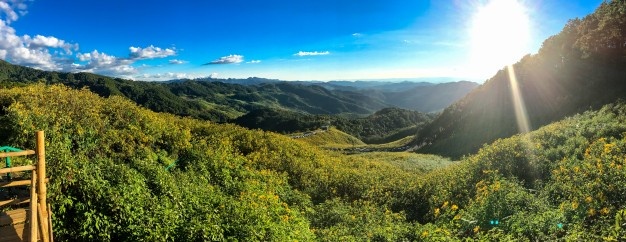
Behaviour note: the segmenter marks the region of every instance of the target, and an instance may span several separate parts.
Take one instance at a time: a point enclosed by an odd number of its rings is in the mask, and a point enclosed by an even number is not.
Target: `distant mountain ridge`
[[[455,95],[447,95],[445,90],[440,90],[444,95],[437,98],[422,95],[435,101],[413,97],[414,102],[421,102],[428,105],[408,107],[401,102],[393,103],[387,96],[396,96],[392,92],[378,89],[349,90],[329,89],[315,83],[281,81],[261,78],[233,79],[219,79],[207,78],[196,80],[175,80],[168,82],[153,82],[135,81],[110,77],[89,73],[67,73],[43,71],[16,65],[0,61],[0,86],[19,85],[36,82],[44,82],[50,84],[59,83],[75,88],[87,88],[102,96],[118,95],[126,97],[145,107],[158,112],[165,112],[219,122],[225,122],[259,108],[277,108],[313,114],[342,114],[364,116],[384,108],[396,106],[423,112],[430,112],[442,109],[471,90],[472,85],[458,84],[435,84],[429,85],[422,83],[409,84],[405,83],[392,83],[388,85],[415,85],[415,88],[427,88],[441,85],[457,90]],[[403,96],[412,96],[408,92]]]

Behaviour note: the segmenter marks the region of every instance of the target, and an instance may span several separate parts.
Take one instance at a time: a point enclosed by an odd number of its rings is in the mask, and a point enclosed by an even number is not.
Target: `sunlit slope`
[[[333,127],[332,127],[327,130],[319,130],[308,132],[301,133],[297,134],[293,134],[292,136],[302,136],[302,138],[297,139],[312,145],[323,147],[343,148],[366,145],[362,141],[355,137],[341,131]]]
[[[220,125],[151,112],[117,96],[105,99],[85,90],[77,91],[58,86],[35,85],[17,89],[0,89],[1,120],[0,144],[18,147],[32,147],[34,130],[43,129],[46,133],[47,157],[50,177],[49,200],[53,207],[56,240],[136,241],[141,240],[159,241],[234,240],[248,241],[335,240],[340,238],[365,239],[376,236],[396,240],[407,236],[411,223],[404,220],[402,213],[390,211],[392,191],[417,182],[418,177],[386,163],[329,154],[317,148],[278,134],[247,130],[233,125]],[[340,219],[358,216],[343,228],[338,221],[328,220],[328,216],[339,216],[334,212],[336,207],[345,209]],[[166,170],[173,163],[175,168]]]
[[[59,240],[136,241],[140,240],[161,241],[220,240],[273,241],[406,240],[527,240],[598,240],[604,238],[624,238],[626,234],[621,222],[626,208],[626,105],[618,104],[563,120],[525,135],[499,140],[483,148],[476,154],[421,175],[410,157],[394,156],[378,153],[349,156],[325,151],[281,135],[155,113],[139,107],[119,97],[101,98],[87,91],[75,91],[62,87],[37,85],[16,89],[0,89],[1,121],[0,144],[20,147],[33,147],[33,130],[42,129],[46,132],[47,157],[50,177],[49,200],[53,207],[55,234]],[[419,156],[419,160],[425,164],[443,164],[439,157]]]
[[[626,67],[626,47],[623,35],[626,31],[626,25],[623,20],[626,16],[626,1],[611,1],[602,4],[596,11],[583,19],[570,20],[560,33],[545,40],[538,54],[526,56],[513,66],[525,106],[531,130],[570,115],[590,109],[594,109],[618,99],[626,97]],[[483,144],[518,133],[518,124],[512,99],[512,85],[508,70],[503,69],[462,99],[446,109],[435,121],[421,130],[412,144],[421,152],[457,157],[477,151]]]
[[[448,159],[436,155],[422,154],[418,154],[410,152],[367,152],[353,155],[380,162],[385,162],[410,172],[424,174],[436,169],[445,167],[454,163]]]
[[[567,241],[573,240],[596,241],[604,239],[620,240],[626,238],[623,222],[626,206],[626,104],[609,105],[596,112],[589,112],[549,125],[531,133],[500,140],[484,147],[476,154],[465,159],[458,164],[426,175],[430,207],[426,220],[461,234],[471,234],[491,240],[516,240],[541,241],[563,239]]]

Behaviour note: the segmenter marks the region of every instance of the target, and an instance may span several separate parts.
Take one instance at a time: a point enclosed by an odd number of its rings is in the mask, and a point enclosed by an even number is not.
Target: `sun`
[[[524,55],[527,54],[530,35],[529,19],[526,8],[517,0],[489,0],[486,4],[479,6],[472,19],[469,33],[471,41],[471,61],[476,71],[488,71],[492,73],[508,64],[512,64],[518,60]]]

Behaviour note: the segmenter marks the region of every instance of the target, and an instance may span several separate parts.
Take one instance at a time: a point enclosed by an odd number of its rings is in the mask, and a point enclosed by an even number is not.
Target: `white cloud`
[[[127,78],[131,78],[140,71],[132,65],[137,61],[147,59],[168,57],[176,54],[176,48],[161,48],[151,45],[144,48],[131,46],[128,57],[116,57],[96,50],[86,53],[78,53],[72,57],[72,51],[78,51],[78,44],[68,42],[53,36],[34,35],[34,38],[29,35],[18,36],[14,28],[10,26],[11,22],[16,21],[20,15],[26,14],[28,0],[0,0],[0,58],[15,64],[46,70],[74,72],[82,71]]]
[[[4,1],[0,1],[0,11],[4,13],[6,16],[6,22],[9,23],[10,23],[17,20],[18,19],[18,15],[8,3]]]
[[[325,55],[329,55],[330,53],[329,51],[317,52],[319,51],[308,52],[304,51],[300,51],[297,53],[293,55],[297,56],[301,56],[299,57],[306,56],[312,56]]]
[[[186,61],[175,59],[171,59],[170,61],[169,59],[169,64],[182,64],[186,63]]]
[[[242,55],[234,55],[230,54],[232,55],[225,56],[205,64],[203,65],[220,64],[235,64],[243,62],[244,58]]]
[[[249,64],[254,64],[261,63],[261,61],[259,60],[252,60],[248,62],[245,62]]]
[[[174,48],[171,49],[169,48],[164,49],[151,45],[145,48],[137,47],[132,47],[134,46],[129,47],[130,53],[130,57],[134,59],[145,59],[162,58],[172,56],[176,54],[176,52]]]
[[[211,73],[209,76],[209,78],[218,78],[219,74],[217,73]]]
[[[129,47],[129,58],[122,58],[106,54],[97,50],[87,53],[78,53],[76,56],[80,62],[88,62],[83,65],[79,64],[73,66],[74,71],[83,71],[96,73],[100,74],[130,78],[130,76],[139,73],[138,69],[132,66],[136,61],[147,59],[161,58],[173,55],[175,55],[175,49],[163,49],[158,47],[150,46],[145,48],[135,47]],[[171,59],[169,63],[173,63]]]
[[[71,63],[66,56],[60,53],[57,49],[63,49],[65,54],[70,54],[72,49],[77,49],[78,45],[69,43],[65,41],[52,36],[46,36],[36,35],[34,39],[28,35],[18,36],[14,28],[9,25],[12,21],[16,21],[20,15],[26,14],[26,9],[27,5],[22,0],[10,0],[8,1],[0,1],[0,57],[14,64],[23,65],[45,70],[66,71],[72,69]],[[16,10],[20,13],[19,15]]]
[[[185,73],[180,73],[169,72],[165,73],[147,74],[144,74],[137,76],[138,79],[154,81],[163,81],[177,79],[185,79],[196,78],[194,77],[196,76]]]
[[[352,36],[358,38],[363,36],[363,34],[359,33],[353,33]]]
[[[71,54],[73,50],[78,50],[78,44],[71,44],[52,36],[47,36],[37,35],[33,38],[27,35],[23,36],[24,43],[27,47],[32,49],[43,48],[59,48],[64,50],[66,54]]]
[[[135,74],[139,71],[135,68],[130,65],[135,61],[128,59],[120,58],[104,53],[99,52],[97,49],[89,53],[80,53],[76,55],[80,61],[87,62],[85,65],[74,65],[75,71],[83,71],[96,73],[101,74],[117,76],[125,76]]]

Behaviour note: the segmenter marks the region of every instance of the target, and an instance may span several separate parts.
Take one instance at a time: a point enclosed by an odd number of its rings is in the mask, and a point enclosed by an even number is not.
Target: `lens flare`
[[[530,123],[524,101],[515,72],[513,65],[507,65],[507,68],[510,85],[511,91],[511,96],[514,110],[518,127],[518,131],[521,133],[526,133],[530,131]]]

